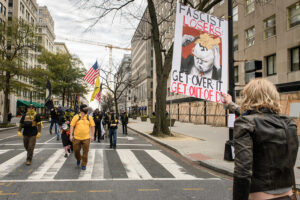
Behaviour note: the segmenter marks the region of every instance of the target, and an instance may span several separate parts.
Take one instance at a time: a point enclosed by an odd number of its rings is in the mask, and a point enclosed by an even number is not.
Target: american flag
[[[100,70],[100,68],[98,66],[97,60],[95,63],[90,69],[87,73],[84,78],[85,81],[92,85],[96,84],[95,83],[95,80],[99,74]]]
[[[98,100],[99,104],[101,102],[102,92],[102,82],[100,86],[100,91],[96,94],[95,99]]]

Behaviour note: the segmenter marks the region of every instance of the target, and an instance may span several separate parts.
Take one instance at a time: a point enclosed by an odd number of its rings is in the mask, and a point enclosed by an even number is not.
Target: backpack
[[[78,113],[77,116],[78,114],[78,119],[76,123],[77,125],[77,122],[81,120],[81,117]],[[89,115],[87,113],[87,119],[89,122]],[[75,114],[74,118],[76,116]],[[76,126],[76,125],[75,124],[75,126]]]
[[[36,113],[33,118],[32,120],[31,117],[29,115],[25,114],[23,124],[24,129],[25,127],[29,127],[36,126],[35,120],[36,118]]]

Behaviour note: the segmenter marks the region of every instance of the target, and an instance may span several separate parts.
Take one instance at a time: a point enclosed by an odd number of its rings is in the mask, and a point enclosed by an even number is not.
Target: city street
[[[0,199],[82,199],[134,199],[138,200],[143,199],[203,199],[207,200],[224,199],[224,200],[231,199],[232,187],[232,181],[223,178],[193,164],[185,161],[178,155],[157,145],[152,143],[141,136],[129,131],[128,137],[122,135],[120,128],[118,131],[118,144],[116,150],[109,149],[109,141],[107,140],[101,143],[93,142],[90,149],[87,170],[83,171],[75,165],[76,161],[72,153],[68,158],[64,158],[64,151],[62,147],[61,141],[56,141],[55,135],[50,135],[48,130],[49,124],[46,124],[41,137],[37,142],[32,166],[25,166],[26,151],[25,153],[21,139],[17,137],[16,129],[3,132],[0,132],[0,152],[1,156],[0,165]]]

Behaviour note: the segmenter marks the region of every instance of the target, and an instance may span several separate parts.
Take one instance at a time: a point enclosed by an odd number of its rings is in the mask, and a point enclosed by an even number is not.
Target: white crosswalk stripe
[[[41,151],[53,151],[49,157],[40,162],[36,168],[32,172],[24,181],[60,181],[64,180],[69,181],[71,180],[76,181],[87,181],[120,179],[141,180],[154,180],[161,179],[172,180],[178,179],[182,180],[201,179],[189,174],[188,174],[186,170],[176,162],[159,150],[139,150],[119,149],[115,151],[122,165],[118,165],[112,166],[118,169],[105,169],[105,167],[111,168],[111,166],[104,165],[108,158],[104,156],[105,153],[114,151],[115,150],[90,149],[88,156],[88,163],[85,171],[75,167],[75,160],[73,154],[67,158],[64,157],[64,149],[59,149],[55,151],[41,148],[35,150],[35,154]],[[24,151],[0,164],[0,182],[5,177],[7,177],[17,168],[24,164],[27,152]],[[152,169],[143,165],[143,163],[137,156],[137,151],[144,151],[158,163],[161,165],[154,165],[161,168],[159,169]],[[68,179],[61,177],[56,177],[58,173],[63,174],[61,170],[73,170],[74,173],[79,173],[75,177]],[[110,173],[105,171],[120,170],[121,168],[125,171],[128,178],[111,177]],[[161,177],[152,177],[151,174],[152,170],[156,171],[163,170],[167,170],[170,174],[167,178]],[[11,150],[0,150],[0,154],[6,153]],[[34,158],[36,164],[39,159],[38,155],[37,154]],[[74,168],[70,168],[70,161],[74,162]],[[18,182],[22,180],[14,180]],[[65,162],[69,159],[68,163]]]
[[[41,179],[45,179],[49,180],[54,179],[55,176],[61,168],[66,160],[66,158],[62,156],[63,155],[62,153],[61,158],[60,156],[56,161],[41,178]]]
[[[90,180],[92,176],[92,174],[95,158],[95,149],[91,149],[88,154],[88,163],[86,167],[86,170],[83,170],[80,172],[79,179],[86,180]]]
[[[155,150],[145,150],[148,154],[164,167],[166,169],[176,178],[182,178],[191,179],[195,178],[195,177],[184,172],[185,170],[179,165],[174,161],[159,151]]]
[[[12,158],[8,160],[0,165],[0,178],[2,178],[7,175],[13,171],[21,165],[24,164],[25,160],[27,156],[27,152],[25,151],[23,151],[23,152]],[[34,152],[35,155],[41,151],[40,149],[36,149]]]
[[[64,154],[64,150],[63,149],[59,149],[47,160],[35,171],[27,178],[30,180],[36,180],[41,179],[44,175],[49,169],[50,167],[54,165],[54,164],[57,160],[60,157]]]
[[[151,178],[151,176],[148,172],[142,165],[133,153],[132,151],[124,149],[125,150],[117,150],[119,156],[125,168],[129,179],[147,179]]]

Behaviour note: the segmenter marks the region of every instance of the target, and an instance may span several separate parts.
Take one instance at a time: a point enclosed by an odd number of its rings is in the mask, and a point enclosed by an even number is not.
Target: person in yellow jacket
[[[39,115],[35,112],[34,107],[31,103],[30,105],[27,109],[27,111],[22,117],[19,124],[18,135],[21,139],[22,135],[22,133],[21,132],[23,128],[23,140],[24,146],[27,152],[26,166],[27,165],[31,165],[33,155],[36,142],[36,138],[40,138],[41,134],[41,124],[42,126],[41,120]]]
[[[88,109],[87,105],[83,104],[80,107],[80,112],[79,114],[74,116],[71,122],[70,127],[70,139],[73,143],[73,149],[77,162],[77,166],[81,165],[82,170],[86,170],[86,166],[88,161],[88,155],[90,143],[94,141],[95,124],[92,116],[87,115]],[[81,156],[80,150],[81,152],[81,147],[83,149],[83,153]],[[73,135],[74,132],[74,137]]]

